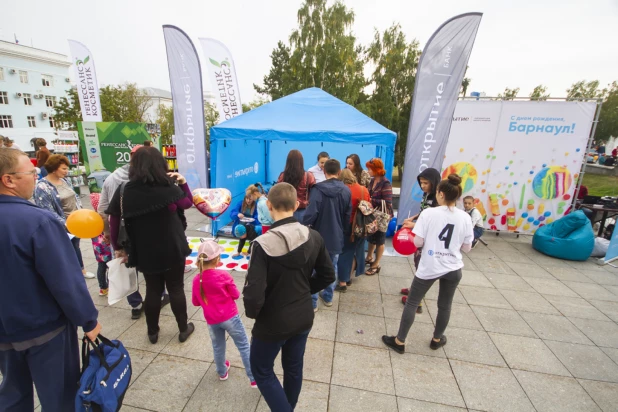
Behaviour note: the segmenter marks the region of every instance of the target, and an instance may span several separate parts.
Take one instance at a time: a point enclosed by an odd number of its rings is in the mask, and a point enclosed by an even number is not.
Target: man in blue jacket
[[[33,382],[44,411],[73,411],[79,375],[79,344],[75,327],[80,326],[88,337],[94,341],[102,327],[97,320],[98,313],[89,294],[74,250],[66,230],[51,213],[38,207],[27,200],[32,197],[36,181],[36,170],[25,153],[0,147],[0,246],[0,344],[0,368],[3,378],[0,388],[0,410],[30,411],[34,409]]]
[[[351,193],[348,187],[338,179],[341,169],[339,160],[329,158],[324,165],[325,180],[313,186],[310,192],[310,202],[302,222],[319,232],[322,237],[336,272],[339,255],[342,251],[344,243],[344,234],[351,220]],[[322,300],[325,306],[330,307],[332,304],[335,282],[325,288],[321,295],[317,293],[313,295],[313,304],[314,312],[318,311],[318,295]]]

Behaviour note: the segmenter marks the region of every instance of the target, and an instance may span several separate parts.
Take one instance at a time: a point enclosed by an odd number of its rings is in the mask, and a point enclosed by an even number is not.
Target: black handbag
[[[122,183],[120,187],[120,197],[121,219],[119,229],[117,242],[128,255],[130,248],[130,240],[126,229],[124,217],[123,206],[123,198],[125,186],[126,183]]]

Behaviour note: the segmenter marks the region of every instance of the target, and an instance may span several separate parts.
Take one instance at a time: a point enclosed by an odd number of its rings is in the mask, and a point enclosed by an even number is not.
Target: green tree
[[[207,150],[210,150],[210,129],[215,125],[219,123],[219,112],[216,105],[208,102],[204,102],[204,111],[206,134],[206,146]]]
[[[259,97],[246,104],[242,104],[243,113],[244,113],[270,102],[269,100],[261,97]]]
[[[520,90],[520,88],[515,88],[511,89],[507,87],[503,93],[497,95],[498,98],[502,98],[502,100],[512,100],[516,97]]]
[[[602,142],[607,142],[610,137],[614,136],[618,136],[618,83],[615,81],[610,84],[608,89],[604,89],[604,98],[595,135],[595,140]]]
[[[113,86],[109,85],[99,89],[103,121],[110,122],[132,122],[136,123],[143,122],[145,113],[152,106],[152,101],[149,96],[134,83],[126,83],[119,86]]]
[[[157,122],[160,126],[161,130],[161,144],[172,144],[172,135],[174,135],[174,114],[173,107],[170,107],[160,104],[157,109]]]
[[[351,29],[355,14],[340,1],[336,1],[332,6],[326,7],[327,0],[305,0],[298,12],[298,28],[291,33],[288,47],[280,41],[271,54],[272,66],[269,73],[264,79],[264,86],[254,86],[257,92],[269,95],[272,100],[309,87],[318,87],[348,103],[354,105],[364,97],[362,91],[366,84],[363,72],[363,48],[357,44]]]
[[[412,99],[418,62],[421,53],[418,42],[414,40],[408,42],[399,24],[393,24],[390,28],[381,33],[375,29],[374,38],[367,50],[367,61],[374,69],[370,78],[370,83],[373,87],[373,91],[368,101],[361,106],[361,110],[387,128],[395,132],[398,137],[395,152],[395,163],[398,167],[401,176],[404,161]]]
[[[467,71],[469,67],[467,65],[464,73],[464,77],[462,81],[462,87],[461,92],[463,97],[466,97],[467,91],[468,88],[471,82],[471,79],[466,77]]]
[[[567,88],[567,100],[580,100],[593,99],[604,98],[608,91],[607,89],[599,90],[599,81],[595,80],[587,82],[586,80],[582,80],[575,83],[574,82],[568,90]]]
[[[56,127],[58,128],[62,125],[66,125],[69,130],[77,130],[77,122],[82,120],[81,112],[81,108],[76,88],[72,88],[66,91],[68,97],[62,97],[54,108],[54,112],[53,116],[56,123]]]
[[[551,96],[547,92],[547,87],[541,84],[541,85],[536,86],[529,96],[530,100],[537,101],[543,101],[547,100],[547,98]]]

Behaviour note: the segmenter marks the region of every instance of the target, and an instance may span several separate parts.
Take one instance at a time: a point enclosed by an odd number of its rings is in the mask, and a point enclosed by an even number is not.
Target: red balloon
[[[405,255],[410,255],[416,252],[417,248],[414,242],[414,235],[410,229],[406,228],[402,228],[397,232],[395,234],[392,241],[394,249],[400,254]]]

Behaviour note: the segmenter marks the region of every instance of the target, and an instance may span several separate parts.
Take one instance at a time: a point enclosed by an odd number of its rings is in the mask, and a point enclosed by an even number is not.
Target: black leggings
[[[399,331],[397,337],[399,341],[404,342],[411,327],[414,322],[416,310],[426,293],[431,287],[436,280],[440,281],[439,287],[438,306],[438,310],[436,320],[436,325],[434,331],[434,338],[438,339],[442,337],[450,318],[451,308],[454,295],[462,276],[461,268],[457,270],[450,272],[438,278],[428,280],[419,278],[415,276],[412,283],[402,316]]]
[[[166,286],[170,299],[170,305],[176,319],[180,333],[186,331],[188,319],[187,310],[186,299],[184,291],[184,263],[183,263],[164,272],[158,273],[143,273],[146,283],[146,295],[144,305],[149,336],[159,332],[159,319],[161,308],[161,297]]]

